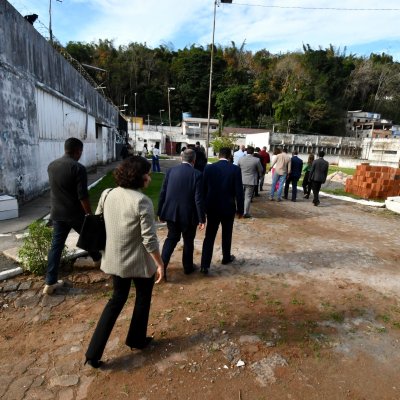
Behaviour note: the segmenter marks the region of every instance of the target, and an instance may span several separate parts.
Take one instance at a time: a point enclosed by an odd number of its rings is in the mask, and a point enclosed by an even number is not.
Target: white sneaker
[[[58,280],[55,284],[49,285],[46,284],[43,290],[43,294],[47,294],[49,295],[53,294],[56,289],[64,286],[64,282],[62,280]]]

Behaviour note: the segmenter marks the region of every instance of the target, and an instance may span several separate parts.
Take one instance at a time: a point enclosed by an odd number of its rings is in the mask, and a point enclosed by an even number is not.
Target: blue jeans
[[[51,247],[48,253],[48,263],[46,277],[46,284],[51,285],[56,283],[58,279],[58,272],[59,266],[61,259],[62,252],[64,248],[66,240],[71,229],[73,229],[78,233],[80,232],[83,222],[83,218],[79,218],[71,221],[53,221],[53,231]],[[98,252],[94,253],[89,253],[92,258],[96,261],[101,258],[101,254]]]
[[[273,198],[274,196],[276,183],[279,181],[279,186],[277,195],[279,200],[280,198],[281,200],[281,196],[283,188],[286,178],[286,174],[280,175],[279,176],[275,170],[275,173],[273,177],[271,189],[270,194],[270,198]]]
[[[159,157],[157,156],[152,156],[152,171],[155,172],[160,172],[160,170]]]

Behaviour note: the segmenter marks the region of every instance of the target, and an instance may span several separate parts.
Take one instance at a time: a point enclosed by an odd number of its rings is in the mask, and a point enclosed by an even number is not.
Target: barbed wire
[[[272,8],[285,9],[290,9],[313,10],[320,10],[343,11],[400,11],[400,8],[365,8],[359,7],[361,8],[333,7],[324,7],[302,6],[294,6],[274,5],[254,4],[248,3],[244,3],[232,2],[231,6],[232,5],[236,5],[252,7]]]

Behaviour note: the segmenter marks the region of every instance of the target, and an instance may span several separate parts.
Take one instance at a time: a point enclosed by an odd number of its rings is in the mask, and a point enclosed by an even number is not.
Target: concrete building
[[[32,199],[48,188],[47,165],[64,153],[63,144],[68,137],[76,137],[82,140],[85,146],[81,162],[89,168],[115,159],[115,144],[119,137],[118,128],[119,110],[103,96],[57,51],[37,32],[35,28],[6,1],[2,0],[0,4],[0,193],[16,196],[20,202]]]
[[[365,112],[358,110],[356,111],[348,111],[346,119],[346,131],[347,135],[356,138],[368,138],[375,137],[390,138],[392,135],[391,129],[392,127],[392,121],[381,118],[381,114],[377,113]]]

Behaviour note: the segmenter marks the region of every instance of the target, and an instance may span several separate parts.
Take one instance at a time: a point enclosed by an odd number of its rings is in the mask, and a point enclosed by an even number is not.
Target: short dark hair
[[[198,141],[197,140],[196,145],[200,145],[200,142]]]
[[[254,147],[250,146],[247,146],[247,154],[253,154],[254,152]]]
[[[255,150],[256,152],[260,152],[260,148],[258,147],[256,147]]]
[[[325,152],[322,150],[318,152],[318,156],[321,158],[323,158],[325,156]]]
[[[293,153],[294,155],[298,155],[298,151],[296,150],[294,150]]]
[[[144,187],[144,180],[143,176],[150,172],[151,164],[144,157],[138,156],[131,156],[122,161],[116,168],[113,173],[114,177],[116,181],[117,185],[124,188],[137,189]]]
[[[231,149],[228,147],[222,147],[219,152],[219,158],[224,158],[229,160],[231,156]]]
[[[66,140],[64,144],[64,150],[66,154],[71,154],[75,153],[76,150],[82,150],[83,148],[83,142],[77,138],[71,137]]]

